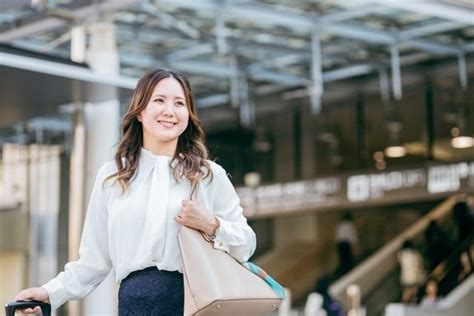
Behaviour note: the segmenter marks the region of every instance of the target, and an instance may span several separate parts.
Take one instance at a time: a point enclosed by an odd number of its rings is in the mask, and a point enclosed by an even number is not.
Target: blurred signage
[[[474,190],[474,162],[463,162],[459,163],[430,166],[423,168],[419,168],[394,171],[358,174],[349,174],[317,179],[260,186],[255,188],[245,187],[237,189],[246,215],[251,217],[276,215],[299,211],[344,207],[356,204],[376,204],[382,202],[400,202],[426,199],[434,195],[438,196],[447,195],[454,192],[461,191]]]
[[[468,163],[464,162],[455,164],[436,166],[430,167],[428,171],[428,193],[453,192],[457,191],[464,187],[470,188],[474,189],[474,162]]]
[[[413,170],[395,171],[384,173],[379,173],[360,175],[349,176],[346,182],[347,188],[347,200],[351,202],[358,202],[382,198],[388,194],[395,192],[399,193],[404,190],[424,189],[426,182],[426,170],[422,169],[411,169]]]

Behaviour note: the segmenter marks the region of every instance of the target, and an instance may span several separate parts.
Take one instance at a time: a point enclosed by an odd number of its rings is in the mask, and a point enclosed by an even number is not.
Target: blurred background
[[[470,0],[421,1],[267,0],[152,0],[148,1],[38,0],[0,0],[0,301],[7,304],[20,289],[43,284],[63,269],[65,263],[76,258],[88,197],[98,168],[113,156],[120,135],[119,126],[138,78],[148,70],[163,66],[183,72],[190,80],[197,109],[205,128],[211,157],[226,169],[241,198],[246,216],[257,234],[258,248],[252,259],[288,289],[288,298],[279,315],[470,315],[474,298],[473,259],[474,121],[474,3]],[[110,275],[102,285],[85,299],[68,303],[57,311],[58,315],[116,315],[116,287]]]

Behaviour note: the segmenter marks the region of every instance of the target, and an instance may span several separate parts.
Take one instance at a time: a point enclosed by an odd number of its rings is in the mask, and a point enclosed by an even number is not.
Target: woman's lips
[[[159,124],[165,127],[169,128],[174,127],[177,123],[170,122],[164,121],[158,121]]]

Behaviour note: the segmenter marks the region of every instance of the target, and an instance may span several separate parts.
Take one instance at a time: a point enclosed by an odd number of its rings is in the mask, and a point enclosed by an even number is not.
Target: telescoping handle
[[[37,306],[40,306],[41,310],[42,310],[43,316],[50,316],[51,312],[51,306],[49,303],[45,303],[40,301],[15,301],[17,302],[12,302],[6,305],[5,304],[5,308],[6,316],[13,316],[15,315],[15,311],[20,309],[33,308]]]

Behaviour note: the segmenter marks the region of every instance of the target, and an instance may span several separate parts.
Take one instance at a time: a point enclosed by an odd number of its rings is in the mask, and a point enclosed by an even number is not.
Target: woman
[[[84,297],[99,285],[113,268],[119,285],[119,315],[183,315],[184,297],[181,256],[176,236],[182,225],[201,231],[213,238],[215,248],[225,251],[241,262],[247,261],[256,248],[256,237],[242,213],[238,197],[223,168],[207,159],[207,150],[204,143],[204,134],[193,103],[189,81],[182,75],[171,70],[159,69],[146,74],[140,79],[134,92],[129,108],[122,121],[122,137],[114,161],[108,162],[99,170],[91,196],[84,227],[78,260],[67,264],[64,271],[43,286],[24,290],[17,294],[16,300],[36,300],[50,302],[54,310],[69,300]],[[22,311],[27,314],[39,312],[39,307]]]
[[[424,282],[426,275],[423,263],[423,260],[419,251],[415,249],[414,242],[410,239],[404,241],[401,249],[398,253],[398,260],[400,267],[400,283],[402,287],[402,303],[416,303],[417,295],[420,285]]]

